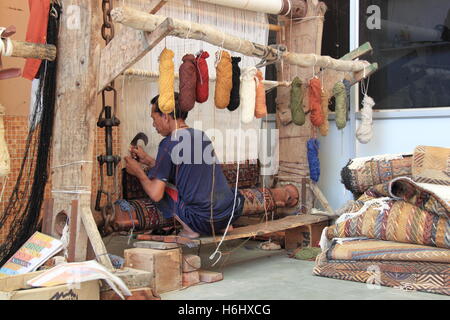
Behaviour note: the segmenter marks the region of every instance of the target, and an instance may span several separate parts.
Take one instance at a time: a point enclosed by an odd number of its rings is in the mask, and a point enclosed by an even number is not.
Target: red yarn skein
[[[208,66],[206,60],[209,56],[208,52],[202,50],[196,57],[197,74],[196,93],[196,102],[203,103],[207,101],[209,96],[209,73]]]

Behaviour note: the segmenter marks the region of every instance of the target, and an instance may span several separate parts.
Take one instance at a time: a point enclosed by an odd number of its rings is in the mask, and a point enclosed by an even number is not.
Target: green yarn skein
[[[295,77],[292,82],[291,87],[291,94],[290,107],[292,116],[292,120],[295,124],[300,126],[304,125],[306,120],[305,115],[303,103],[305,92],[302,81],[297,77]]]
[[[339,82],[334,85],[333,92],[333,94],[335,98],[335,104],[336,122],[337,128],[340,130],[345,128],[346,127],[347,119],[347,101],[346,90],[345,85],[341,82]]]

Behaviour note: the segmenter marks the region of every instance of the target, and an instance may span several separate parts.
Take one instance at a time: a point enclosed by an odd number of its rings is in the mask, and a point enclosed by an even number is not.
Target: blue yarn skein
[[[319,181],[320,175],[320,163],[318,155],[320,143],[318,139],[310,139],[307,143],[307,155],[309,164],[310,172],[310,176],[313,181],[317,183]]]

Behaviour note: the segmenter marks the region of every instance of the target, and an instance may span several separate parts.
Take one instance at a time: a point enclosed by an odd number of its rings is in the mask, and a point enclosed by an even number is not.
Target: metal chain
[[[104,222],[102,228],[102,234],[105,236],[114,232],[113,223],[115,216],[115,207],[112,201],[114,195],[118,194],[117,166],[120,161],[120,157],[112,154],[112,127],[120,125],[120,120],[116,118],[117,104],[117,92],[114,86],[114,81],[112,81],[109,86],[102,90],[102,109],[98,118],[97,126],[101,128],[105,128],[105,133],[106,155],[101,155],[97,157],[100,169],[100,186],[97,192],[96,204],[95,209],[101,212]],[[113,7],[112,0],[102,0],[103,23],[101,27],[101,34],[107,46],[114,36],[114,27],[110,14]],[[104,190],[104,179],[103,164],[107,164],[107,176],[114,176],[114,192]],[[111,107],[107,105],[106,100],[107,93],[113,94],[113,112],[111,116]],[[102,194],[106,195],[107,200],[105,206],[100,206]]]
[[[110,15],[112,8],[112,0],[102,0],[102,1],[103,23],[101,29],[101,33],[103,38],[106,42],[106,44],[108,44],[114,36],[114,26],[112,22],[111,15]]]

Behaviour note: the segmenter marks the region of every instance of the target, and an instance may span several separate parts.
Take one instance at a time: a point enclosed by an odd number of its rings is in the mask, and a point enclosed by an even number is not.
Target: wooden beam
[[[152,32],[141,31],[126,27],[121,28],[121,30],[101,52],[100,69],[97,91],[99,92],[103,89],[123,72],[139,60],[163,39],[172,32],[174,28],[172,18],[167,18],[160,23]]]
[[[158,4],[149,12],[151,14],[155,14],[169,1],[165,0],[160,0]]]
[[[87,240],[89,238],[99,262],[109,269],[113,269],[104,244],[93,219],[91,209],[91,199],[93,164],[97,112],[96,108],[97,94],[97,81],[101,44],[100,28],[101,24],[101,12],[98,1],[68,0],[64,1],[64,7],[73,6],[79,8],[79,17],[83,24],[82,28],[74,28],[66,22],[70,17],[67,10],[62,11],[58,48],[57,81],[54,132],[52,149],[52,195],[54,199],[53,214],[62,211],[70,212],[72,200],[78,200],[78,215],[76,241],[76,261],[82,261],[86,260]]]
[[[310,187],[312,191],[315,196],[319,201],[325,210],[334,216],[335,214],[334,210],[333,210],[328,201],[319,188],[316,183],[311,182],[310,185]]]
[[[364,55],[370,53],[374,50],[369,42],[367,42],[365,43],[354,50],[353,50],[342,57],[341,56],[340,60],[353,60],[359,58]]]
[[[224,240],[226,241],[230,240],[247,238],[276,232],[284,230],[294,229],[298,227],[305,226],[321,222],[328,221],[330,217],[322,216],[315,216],[307,214],[302,214],[295,216],[290,216],[280,219],[261,223],[244,227],[235,228],[233,231],[227,233]],[[192,243],[205,245],[203,244],[215,243],[221,240],[221,236],[217,234],[216,238],[212,237],[203,237],[197,240],[191,240]]]
[[[13,50],[11,54],[12,57],[31,58],[54,61],[56,57],[57,49],[56,51],[56,46],[47,44],[41,44],[19,41],[11,40]]]
[[[185,39],[194,39],[204,41],[217,46],[246,55],[273,60],[277,59],[277,50],[271,47],[255,43],[223,32],[211,26],[178,19],[173,19],[174,29],[169,35]],[[301,67],[309,67],[316,66],[341,71],[357,72],[363,70],[367,64],[362,61],[347,61],[334,59],[328,56],[321,56],[317,54],[305,54],[289,52],[283,52],[282,57],[287,63]],[[111,10],[111,16],[113,21],[138,30],[152,32],[164,21],[165,17],[151,14],[127,7],[119,7]]]

